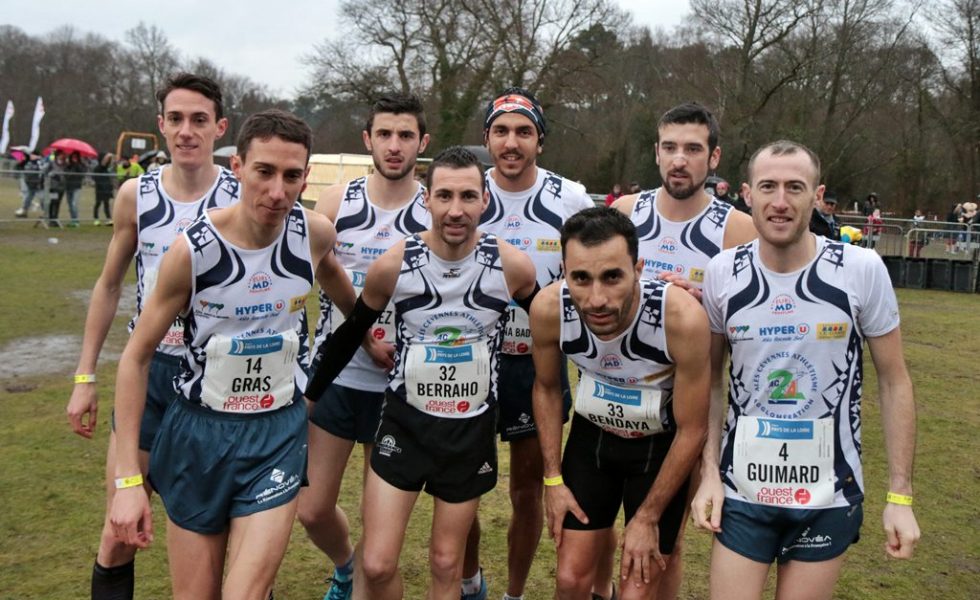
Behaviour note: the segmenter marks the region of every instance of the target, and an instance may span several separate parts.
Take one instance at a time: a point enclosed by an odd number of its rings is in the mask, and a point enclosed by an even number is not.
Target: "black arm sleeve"
[[[370,327],[376,321],[383,311],[373,309],[366,305],[359,295],[351,313],[340,327],[332,334],[327,342],[323,344],[318,355],[319,361],[317,370],[311,378],[304,393],[305,397],[312,401],[317,401],[336,377],[353,357]]]
[[[540,290],[540,286],[536,280],[534,289],[525,298],[519,299],[515,298],[515,302],[524,310],[529,313],[532,302],[534,298]]]

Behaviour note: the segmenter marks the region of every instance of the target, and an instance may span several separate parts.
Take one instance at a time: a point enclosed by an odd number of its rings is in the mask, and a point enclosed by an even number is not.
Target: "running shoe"
[[[461,593],[460,600],[486,600],[488,595],[488,591],[487,587],[486,578],[482,574],[482,567],[481,569],[481,587],[479,591],[475,593],[467,594]]]
[[[323,600],[349,600],[352,598],[353,578],[350,578],[345,581],[341,581],[332,577],[326,580],[332,584],[325,595]]]

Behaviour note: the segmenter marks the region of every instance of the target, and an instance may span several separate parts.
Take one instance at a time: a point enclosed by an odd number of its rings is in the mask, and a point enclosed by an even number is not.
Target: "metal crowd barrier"
[[[55,180],[66,175],[61,173],[37,174],[41,181],[31,181],[35,172],[27,172],[20,170],[5,169],[0,171],[0,222],[31,221],[38,227],[53,227],[76,226],[82,224],[111,224],[111,217],[107,215],[106,203],[111,214],[112,201],[118,188],[116,173],[87,172],[76,174],[83,177],[81,186],[74,195],[75,210],[73,215],[70,195],[63,183]],[[111,190],[108,202],[102,203],[96,215],[96,180],[110,180]]]

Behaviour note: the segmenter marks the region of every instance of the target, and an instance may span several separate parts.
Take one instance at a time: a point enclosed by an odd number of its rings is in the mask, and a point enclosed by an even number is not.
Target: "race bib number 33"
[[[833,419],[801,420],[777,419],[743,416],[738,419],[733,451],[733,478],[739,492],[751,502],[766,505],[808,508],[826,507],[833,503],[835,494],[834,450]]]
[[[583,372],[577,389],[575,408],[576,412],[609,433],[626,438],[643,437],[661,432],[663,428],[660,417],[661,399],[661,389],[615,385],[597,380],[587,373]]]

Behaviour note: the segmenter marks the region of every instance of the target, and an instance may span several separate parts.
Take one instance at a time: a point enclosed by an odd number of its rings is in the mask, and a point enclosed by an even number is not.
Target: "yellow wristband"
[[[115,479],[115,489],[123,489],[135,487],[143,485],[144,482],[142,474],[136,474],[136,475]]]
[[[912,506],[913,502],[913,497],[908,495],[904,495],[892,492],[888,492],[886,495],[886,502],[889,503],[906,506]]]
[[[96,383],[96,374],[74,374],[74,384],[85,383]]]
[[[549,487],[553,487],[563,485],[563,479],[561,475],[549,478],[547,477],[544,478],[544,485]]]

